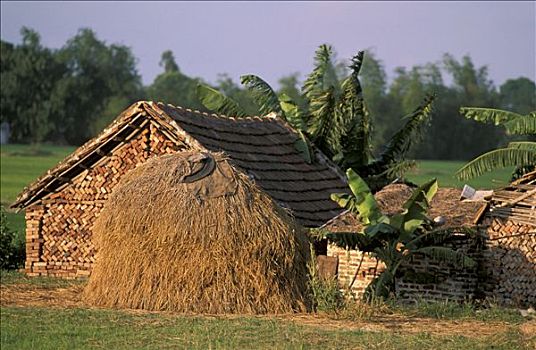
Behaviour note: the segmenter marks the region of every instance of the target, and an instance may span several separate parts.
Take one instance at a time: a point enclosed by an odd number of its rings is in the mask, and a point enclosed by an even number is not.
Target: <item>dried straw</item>
[[[83,295],[84,301],[97,306],[216,314],[229,313],[259,314],[264,313],[283,313],[307,310],[306,283],[307,240],[303,230],[297,226],[289,215],[278,206],[245,175],[231,166],[222,154],[210,154],[217,166],[211,174],[194,182],[186,183],[189,175],[203,172],[203,160],[198,153],[184,152],[152,159],[128,173],[117,187],[103,209],[94,226],[94,241],[98,250],[97,262]]]

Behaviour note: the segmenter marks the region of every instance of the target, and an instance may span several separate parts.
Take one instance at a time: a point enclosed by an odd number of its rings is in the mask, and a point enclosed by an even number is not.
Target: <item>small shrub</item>
[[[24,242],[17,238],[16,233],[9,228],[6,215],[5,214],[5,210],[3,206],[1,206],[0,213],[0,269],[16,269],[23,266],[25,255],[25,251]]]
[[[320,276],[319,277],[316,260],[316,255],[311,244],[311,259],[308,263],[308,270],[309,276],[308,285],[313,308],[314,311],[329,312],[336,312],[344,307],[344,297],[339,288],[336,278],[327,279]]]

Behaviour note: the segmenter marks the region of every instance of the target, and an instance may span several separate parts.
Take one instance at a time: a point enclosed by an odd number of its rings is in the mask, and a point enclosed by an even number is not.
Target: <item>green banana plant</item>
[[[364,57],[364,51],[358,52],[352,59],[349,67],[350,73],[345,79],[338,79],[332,57],[332,48],[328,45],[320,45],[315,54],[314,67],[302,86],[301,93],[306,103],[306,107],[301,107],[286,94],[278,95],[262,78],[251,74],[242,76],[241,81],[258,106],[258,115],[276,114],[288,122],[298,132],[300,139],[296,142],[296,147],[308,162],[314,162],[311,143],[342,168],[352,168],[362,175],[375,190],[381,188],[414,166],[416,162],[406,161],[405,157],[410,147],[418,138],[416,137],[430,118],[434,96],[428,96],[422,105],[407,117],[407,122],[400,131],[395,134],[379,158],[374,159],[371,144],[372,121],[364,98],[359,76]],[[205,107],[216,112],[233,115],[231,111],[236,111],[235,117],[244,115],[237,102],[209,87],[200,86],[197,90],[199,98]]]
[[[468,228],[433,229],[431,221],[426,215],[432,200],[438,189],[437,179],[433,179],[415,189],[411,196],[403,205],[401,212],[389,217],[382,213],[370,189],[364,180],[351,169],[347,169],[347,177],[351,193],[332,194],[332,200],[358,217],[363,225],[361,232],[330,232],[324,229],[318,230],[313,234],[316,239],[326,239],[337,246],[349,249],[358,249],[363,252],[370,253],[384,263],[386,267],[384,271],[372,281],[366,290],[365,298],[378,297],[387,297],[394,289],[394,283],[399,267],[410,259],[414,254],[423,254],[439,261],[449,262],[461,267],[474,267],[475,261],[462,253],[441,245],[455,232],[473,232]]]
[[[497,169],[511,166],[515,166],[514,177],[523,174],[523,170],[532,171],[536,166],[536,142],[528,141],[523,141],[519,142],[510,142],[507,147],[496,149],[481,155],[469,162],[457,171],[455,175],[459,180],[467,180]],[[497,125],[501,125],[505,128],[507,135],[536,135],[536,110],[526,115],[522,115],[512,112],[503,110],[484,108],[462,107],[459,112],[469,119],[485,123],[491,123]]]

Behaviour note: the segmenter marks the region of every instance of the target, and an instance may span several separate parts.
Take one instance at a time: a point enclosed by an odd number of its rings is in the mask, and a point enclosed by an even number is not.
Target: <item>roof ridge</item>
[[[282,126],[288,131],[296,135],[300,134],[288,121],[274,112],[273,112],[261,117],[257,116],[245,117],[231,117],[221,114],[211,113],[199,111],[194,109],[186,108],[167,103],[160,102],[156,102],[157,106],[160,104],[169,106],[180,110],[184,110],[190,113],[206,116],[211,116],[219,119],[228,120],[242,120],[247,119],[252,121],[257,120],[265,123],[267,120],[271,120],[275,121]],[[348,183],[346,177],[342,170],[334,163],[317,147],[311,142],[310,144],[314,154],[318,159],[322,163],[335,172],[344,183]],[[156,103],[152,101],[146,101],[150,104]]]
[[[143,101],[150,104],[154,104],[158,105],[159,104],[171,107],[179,110],[183,110],[189,113],[205,116],[214,117],[219,119],[230,120],[242,121],[246,120],[251,121],[258,121],[265,122],[269,120],[276,120],[277,116],[272,115],[273,112],[263,116],[253,115],[255,116],[237,117],[230,116],[223,114],[212,113],[200,111],[196,109],[193,109],[171,104],[172,103],[166,103],[159,101]]]

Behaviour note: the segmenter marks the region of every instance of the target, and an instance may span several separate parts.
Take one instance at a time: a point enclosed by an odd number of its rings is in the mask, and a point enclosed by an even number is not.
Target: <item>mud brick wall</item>
[[[159,131],[153,123],[147,123],[134,136],[110,154],[104,156],[94,165],[77,176],[63,189],[46,197],[41,201],[27,208],[26,213],[27,226],[26,233],[26,260],[25,271],[30,276],[45,275],[72,278],[88,276],[95,262],[96,250],[92,242],[92,226],[107,199],[124,174],[149,158],[158,155],[175,152],[186,147],[171,141]]]
[[[327,256],[338,257],[338,273],[337,277],[340,289],[344,293],[350,292],[349,293],[356,298],[361,298],[366,288],[372,281],[384,268],[383,264],[369,254],[354,250],[348,250],[329,244],[327,250]],[[355,281],[352,283],[355,275]]]
[[[417,254],[411,257],[410,261],[400,266],[399,273],[395,281],[395,287],[397,299],[403,302],[430,301],[442,301],[446,300],[457,301],[473,300],[478,294],[480,254],[483,242],[481,235],[458,234],[451,238],[445,245],[457,251],[462,252],[475,260],[478,264],[473,268],[462,268],[450,263],[443,262],[421,254]]]
[[[486,238],[486,244],[482,254],[486,277],[482,282],[482,289],[486,297],[490,298],[503,305],[510,306],[536,306],[536,224],[523,223],[499,217],[494,217],[490,215],[484,219],[482,232]]]

